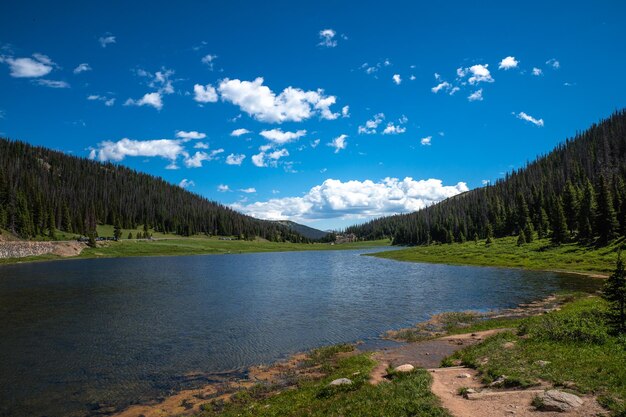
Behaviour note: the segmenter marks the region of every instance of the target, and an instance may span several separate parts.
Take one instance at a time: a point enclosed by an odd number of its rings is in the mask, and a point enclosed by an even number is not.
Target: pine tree
[[[132,240],[130,239],[134,239],[133,238],[132,232],[129,232],[127,239]]]
[[[486,240],[485,244],[487,245],[491,245],[493,242],[494,235],[493,234],[493,226],[490,224],[488,224],[486,230]]]
[[[53,240],[57,239],[56,238],[56,223],[54,213],[52,209],[50,209],[48,219],[48,237]]]
[[[479,242],[479,238],[478,233],[475,232],[474,235],[474,240],[475,244],[478,244]]]
[[[519,234],[517,242],[517,246],[523,246],[526,242],[527,244],[524,230],[521,230]]]
[[[605,244],[614,238],[619,227],[613,204],[613,199],[609,188],[603,175],[599,180],[599,184],[597,198],[596,229],[599,236],[599,243]]]
[[[617,257],[616,268],[611,276],[606,281],[603,288],[603,297],[609,302],[610,310],[610,323],[617,333],[626,333],[626,273],[620,250]]]
[[[593,187],[590,181],[587,180],[583,192],[579,207],[578,221],[579,229],[578,239],[582,242],[590,242],[593,238],[594,234],[593,225],[595,214],[595,197]]]
[[[579,201],[578,193],[574,186],[572,185],[571,181],[568,181],[565,186],[563,193],[563,206],[567,224],[570,234],[572,234],[578,229],[577,222],[578,224]]]
[[[114,239],[117,240],[121,239],[122,235],[122,231],[121,226],[118,219],[115,221],[114,230]],[[119,220],[119,217],[118,218]]]
[[[533,226],[531,222],[528,222],[526,225],[525,229],[523,230],[524,232],[526,243],[530,243],[533,242],[534,238],[534,230]]]
[[[568,230],[564,212],[562,202],[559,197],[554,197],[553,202],[552,227],[552,235],[551,240],[553,244],[559,245],[566,242],[568,234]]]

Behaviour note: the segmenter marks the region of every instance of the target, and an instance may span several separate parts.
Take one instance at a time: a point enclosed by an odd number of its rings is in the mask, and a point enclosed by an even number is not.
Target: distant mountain
[[[313,240],[317,240],[321,239],[325,237],[329,234],[328,232],[319,230],[308,226],[296,223],[292,221],[285,220],[275,221],[275,222],[288,228],[293,231],[294,231],[307,238]]]
[[[0,138],[0,229],[8,230],[23,238],[54,234],[55,229],[77,234],[88,235],[95,233],[97,223],[117,225],[127,230],[145,224],[157,231],[187,236],[197,234],[236,236],[248,239],[258,236],[273,241],[303,242],[308,241],[295,230],[274,222],[261,220],[245,215],[167,182],[160,178],[138,172],[119,165],[98,162],[65,154],[42,147],[33,146],[23,142]]]
[[[359,238],[372,239],[392,237],[395,244],[429,244],[433,242],[447,243],[490,237],[519,236],[517,244],[523,244],[536,237],[550,237],[555,244],[567,241],[576,241],[586,244],[603,244],[626,233],[626,111],[622,110],[574,137],[560,144],[550,153],[537,159],[493,184],[464,193],[413,213],[384,217],[360,225],[347,228],[345,233],[355,233]]]

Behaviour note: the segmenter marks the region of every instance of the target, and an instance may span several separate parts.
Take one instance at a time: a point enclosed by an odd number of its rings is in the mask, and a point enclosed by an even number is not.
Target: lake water
[[[84,416],[103,406],[122,407],[131,403],[159,398],[175,389],[186,388],[211,380],[211,373],[241,370],[250,365],[271,362],[293,353],[322,345],[375,339],[385,330],[409,326],[439,312],[513,307],[560,290],[590,290],[598,287],[598,281],[570,275],[502,269],[407,263],[362,256],[373,249],[352,251],[323,251],[231,255],[84,260],[0,266],[0,416]],[[189,378],[190,373],[201,373],[202,377]]]

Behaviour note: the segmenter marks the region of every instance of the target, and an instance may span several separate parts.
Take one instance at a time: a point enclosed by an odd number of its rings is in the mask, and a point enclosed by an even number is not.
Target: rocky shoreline
[[[14,240],[12,241],[0,241],[0,259],[23,258],[34,256],[39,256],[49,254],[65,257],[69,257],[79,255],[86,246],[84,243],[72,241],[64,241],[60,242],[52,241],[45,242],[25,241],[20,241]]]

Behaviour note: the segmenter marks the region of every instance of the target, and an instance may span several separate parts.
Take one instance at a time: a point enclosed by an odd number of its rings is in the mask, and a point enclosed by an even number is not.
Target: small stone
[[[329,384],[330,386],[349,385],[353,383],[353,381],[347,378],[341,378],[334,380]]]
[[[490,387],[496,387],[500,386],[505,382],[506,378],[507,377],[503,375],[499,377],[496,380],[489,384]]]
[[[507,342],[502,345],[502,347],[505,349],[511,349],[515,347],[515,343],[513,342]]]
[[[565,412],[581,406],[583,403],[582,399],[576,395],[557,390],[548,390],[540,397],[542,406],[539,408],[544,411],[548,411]]]
[[[462,373],[457,376],[457,378],[471,378],[471,375],[468,373]]]
[[[411,372],[415,369],[413,365],[409,364],[404,364],[394,368],[394,372],[405,373]]]
[[[541,360],[539,360],[535,362],[535,364],[541,367],[544,367],[551,363],[552,362]]]

